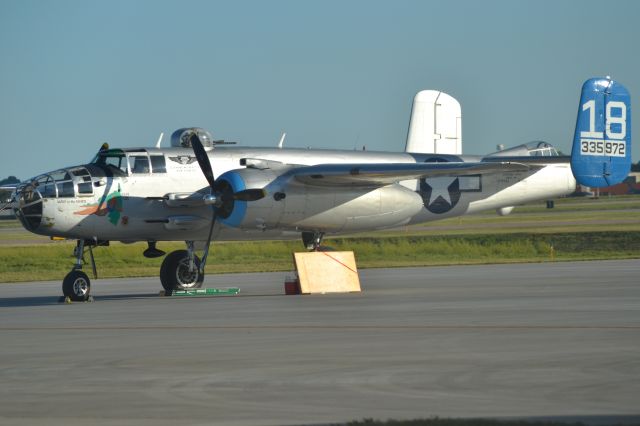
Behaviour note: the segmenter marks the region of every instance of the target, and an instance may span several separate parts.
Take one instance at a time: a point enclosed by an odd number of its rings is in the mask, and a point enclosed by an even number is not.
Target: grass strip
[[[326,239],[326,244],[337,250],[353,250],[360,268],[531,262],[636,258],[640,257],[640,231],[618,231],[614,232],[595,232],[544,234],[534,233],[416,236],[396,236],[337,238]],[[208,274],[223,273],[283,271],[292,270],[292,252],[302,250],[301,242],[297,241],[269,241],[214,243],[207,267]],[[14,246],[0,246],[0,282],[12,282],[42,280],[62,280],[73,264],[73,243],[66,243]],[[162,259],[145,259],[141,252],[147,247],[144,243],[129,244],[114,243],[110,246],[94,250],[99,276],[105,278],[151,276],[157,276]],[[168,252],[185,248],[183,243],[161,243],[158,247]]]
[[[562,418],[554,419],[535,418],[529,419],[485,419],[479,418],[457,419],[441,418],[435,417],[428,419],[400,420],[389,419],[385,421],[370,419],[366,419],[340,424],[335,424],[331,426],[436,426],[585,426],[585,423],[573,421],[569,416],[566,420]],[[612,419],[607,422],[597,422],[602,426],[620,426],[623,424],[616,421],[616,416],[612,416]],[[638,422],[628,423],[623,423],[628,426],[638,425]],[[588,420],[589,416],[583,416]]]

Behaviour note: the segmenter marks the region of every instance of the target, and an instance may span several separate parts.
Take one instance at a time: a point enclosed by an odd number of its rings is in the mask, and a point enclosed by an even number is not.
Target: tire
[[[89,277],[83,272],[79,270],[74,270],[65,276],[63,281],[62,288],[64,296],[69,298],[72,301],[86,301],[89,299],[90,291],[90,286],[91,286]]]
[[[204,279],[204,275],[199,273],[200,259],[194,255],[194,261],[196,269],[193,273],[189,273],[188,266],[189,259],[187,250],[177,250],[167,255],[162,264],[160,270],[160,277],[161,283],[166,295],[171,295],[174,290],[181,290],[197,288],[201,287]]]

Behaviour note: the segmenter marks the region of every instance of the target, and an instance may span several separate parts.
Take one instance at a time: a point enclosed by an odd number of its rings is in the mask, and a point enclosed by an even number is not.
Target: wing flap
[[[515,162],[450,162],[448,163],[398,163],[364,164],[324,164],[297,168],[289,172],[298,182],[308,185],[317,186],[381,186],[391,184],[406,180],[442,176],[459,176],[505,172],[525,172],[538,167]]]

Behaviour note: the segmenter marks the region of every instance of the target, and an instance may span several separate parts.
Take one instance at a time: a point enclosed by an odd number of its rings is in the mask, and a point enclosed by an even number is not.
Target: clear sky
[[[582,82],[589,77],[609,75],[626,85],[633,97],[633,121],[639,124],[640,68],[640,1],[262,1],[166,1],[150,0],[70,1],[0,0],[0,179],[13,174],[24,180],[41,172],[88,161],[105,140],[113,147],[152,146],[162,131],[167,137],[178,127],[197,126],[211,130],[216,138],[239,141],[243,146],[275,146],[282,131],[287,131],[286,147],[347,148],[366,146],[368,150],[403,151],[413,96],[419,89],[442,89],[461,101],[463,113],[463,153],[480,154],[494,151],[497,143],[512,146],[533,140],[545,140],[569,153]],[[639,135],[633,144],[635,163],[640,157]]]

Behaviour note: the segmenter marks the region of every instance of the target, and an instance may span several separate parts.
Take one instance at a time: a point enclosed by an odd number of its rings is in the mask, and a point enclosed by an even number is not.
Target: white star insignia
[[[432,189],[431,195],[428,204],[430,207],[440,196],[450,205],[452,204],[448,187],[455,181],[456,177],[436,177],[425,180],[426,182]]]

